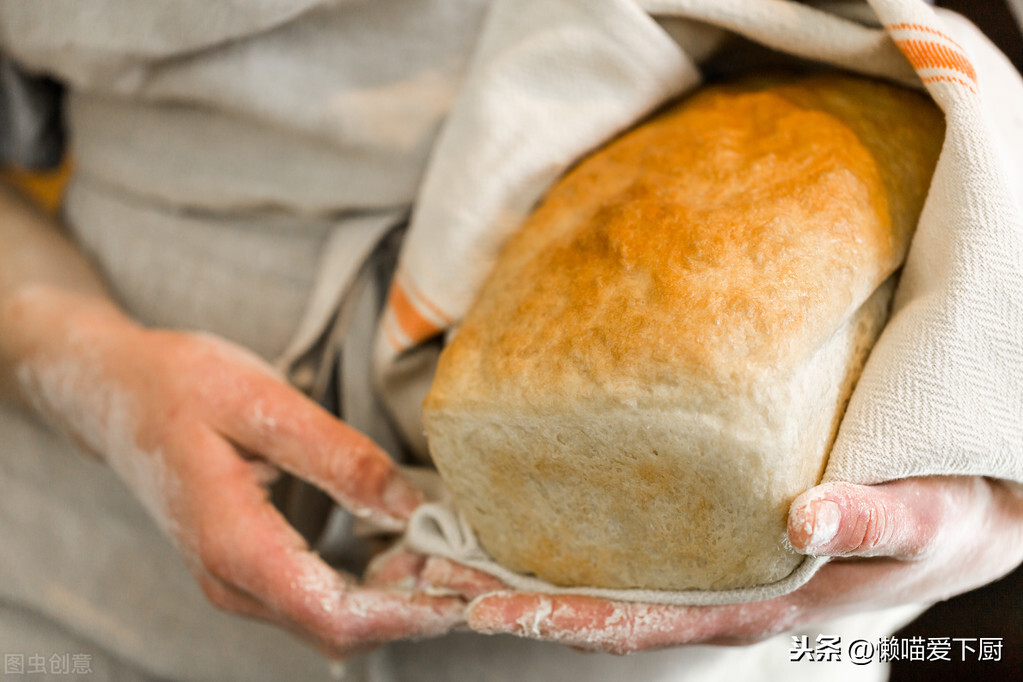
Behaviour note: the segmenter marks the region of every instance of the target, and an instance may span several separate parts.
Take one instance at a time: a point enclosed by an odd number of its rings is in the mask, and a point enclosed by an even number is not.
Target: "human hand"
[[[461,619],[465,602],[453,597],[435,598],[408,589],[361,587],[325,564],[270,504],[266,487],[282,469],[315,484],[356,515],[384,528],[397,530],[421,500],[419,492],[398,475],[388,456],[367,438],[348,427],[280,380],[264,362],[234,345],[211,336],[145,329],[128,320],[115,306],[101,299],[43,291],[29,293],[7,311],[8,328],[18,330],[16,377],[26,398],[88,451],[105,460],[123,480],[184,555],[201,588],[213,604],[227,611],[271,621],[303,635],[326,653],[342,655],[397,638],[439,636]]]
[[[619,654],[686,644],[748,644],[779,633],[861,611],[944,599],[997,579],[1023,562],[1023,495],[1003,482],[979,477],[926,477],[870,486],[836,483],[821,484],[796,498],[789,511],[788,537],[794,548],[808,554],[834,557],[806,585],[791,593],[766,601],[720,606],[671,606],[618,602],[583,596],[534,594],[508,591],[496,579],[440,559],[431,559],[424,576],[436,584],[454,587],[473,601],[466,612],[469,627],[487,634],[505,633],[566,644],[578,648]]]

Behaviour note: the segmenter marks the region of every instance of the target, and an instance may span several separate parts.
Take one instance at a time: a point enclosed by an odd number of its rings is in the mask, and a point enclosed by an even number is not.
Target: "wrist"
[[[0,393],[25,405],[31,405],[42,411],[32,378],[35,368],[54,363],[79,360],[78,356],[87,351],[95,355],[111,339],[141,329],[113,301],[104,295],[77,292],[49,285],[26,285],[0,298]]]

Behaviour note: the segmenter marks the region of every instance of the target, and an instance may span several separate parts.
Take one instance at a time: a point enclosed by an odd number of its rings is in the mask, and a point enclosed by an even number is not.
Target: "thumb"
[[[926,553],[933,544],[949,506],[948,490],[933,479],[918,478],[871,486],[842,483],[826,483],[807,491],[795,499],[790,508],[788,522],[788,539],[797,551],[816,556],[835,556],[858,557],[884,556],[902,559],[916,558]]]

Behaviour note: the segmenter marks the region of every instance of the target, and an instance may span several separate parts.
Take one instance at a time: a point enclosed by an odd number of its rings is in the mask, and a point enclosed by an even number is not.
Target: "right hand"
[[[422,499],[418,491],[398,475],[388,456],[366,437],[350,428],[285,383],[261,360],[231,343],[208,335],[146,329],[132,322],[106,299],[45,290],[27,292],[8,310],[9,328],[21,333],[15,373],[23,395],[85,449],[103,459],[119,475],[185,557],[202,590],[213,604],[228,611],[267,620],[302,634],[327,654],[343,655],[399,638],[440,636],[461,620],[465,602],[454,597],[430,597],[411,589],[365,588],[326,565],[269,502],[267,484],[283,469],[320,487],[355,515],[397,531]],[[414,575],[423,562],[406,562],[407,572]],[[416,576],[393,584],[417,585]]]
[[[472,600],[465,615],[469,628],[487,634],[506,634],[558,643],[586,650],[620,654],[693,644],[748,645],[778,634],[806,628],[840,617],[907,604],[927,604],[973,589],[1005,575],[1023,562],[1023,495],[1009,482],[978,476],[928,476],[869,485],[829,481],[798,495],[789,512],[788,539],[797,552],[834,558],[801,587],[781,596],[759,601],[710,606],[689,606],[624,602],[584,595],[531,593],[508,588],[493,577],[433,556],[421,572],[422,581]]]

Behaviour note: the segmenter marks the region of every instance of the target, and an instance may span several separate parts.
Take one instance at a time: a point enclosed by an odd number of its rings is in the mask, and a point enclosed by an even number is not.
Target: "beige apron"
[[[371,315],[364,327],[372,332],[373,296],[350,296],[357,274],[381,240],[405,219],[436,131],[454,93],[483,8],[482,2],[339,3],[316,0],[223,2],[165,1],[75,3],[44,0],[32,3],[0,2],[0,48],[30,70],[49,74],[69,84],[67,107],[70,147],[78,172],[65,203],[66,223],[128,311],[147,325],[204,330],[240,343],[279,365],[303,389],[325,396],[333,363],[322,363],[323,356],[339,357],[353,379],[359,376],[361,350],[330,332],[337,316]],[[0,417],[0,653],[87,654],[98,679],[151,676],[168,679],[331,679],[341,670],[278,629],[222,614],[208,604],[180,559],[117,479],[106,469],[82,458],[66,440],[5,407]],[[361,427],[386,442],[386,436],[352,395],[345,401]],[[292,496],[292,513],[308,515],[308,490]],[[304,523],[323,527],[325,508]],[[347,668],[358,679],[361,662]],[[335,521],[333,537],[346,535]]]

